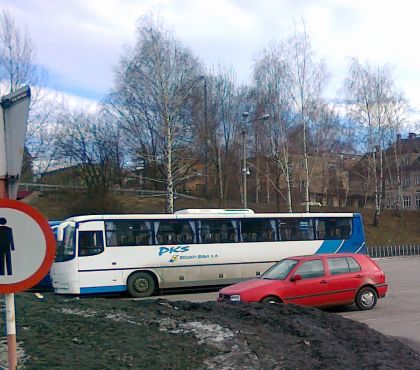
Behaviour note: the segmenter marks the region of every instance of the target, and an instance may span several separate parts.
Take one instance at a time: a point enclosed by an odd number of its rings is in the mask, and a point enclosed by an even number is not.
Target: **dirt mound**
[[[120,298],[65,298],[46,293],[43,299],[38,299],[33,294],[25,293],[16,295],[16,305],[18,329],[18,340],[21,356],[19,364],[28,369],[254,369],[420,369],[420,355],[397,339],[385,336],[359,323],[343,318],[336,314],[299,306],[275,304],[232,305],[213,302],[203,303],[156,301],[134,301]]]

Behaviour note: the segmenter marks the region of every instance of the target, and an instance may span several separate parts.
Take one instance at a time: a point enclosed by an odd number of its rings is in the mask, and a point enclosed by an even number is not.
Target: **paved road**
[[[381,333],[388,335],[403,337],[417,341],[420,346],[420,257],[403,257],[397,258],[378,259],[377,261],[385,272],[388,280],[389,288],[386,298],[380,300],[375,308],[370,311],[354,311],[340,312],[344,317],[363,322]]]
[[[333,311],[347,318],[365,323],[374,329],[384,334],[406,338],[415,341],[416,348],[420,349],[420,256],[413,257],[398,257],[378,259],[376,260],[386,273],[389,290],[386,298],[380,300],[375,308],[370,311],[359,311],[352,307],[348,307]],[[162,298],[173,301],[185,300],[199,302],[216,300],[217,292],[209,292],[205,293],[199,292],[192,294],[188,293],[172,294],[168,294],[147,299]]]

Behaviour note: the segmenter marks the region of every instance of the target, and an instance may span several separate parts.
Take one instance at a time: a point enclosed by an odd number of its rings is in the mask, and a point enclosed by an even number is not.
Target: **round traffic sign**
[[[55,238],[46,218],[34,208],[19,201],[7,199],[0,199],[0,293],[12,293],[25,290],[34,286],[47,274],[53,262],[55,254]]]

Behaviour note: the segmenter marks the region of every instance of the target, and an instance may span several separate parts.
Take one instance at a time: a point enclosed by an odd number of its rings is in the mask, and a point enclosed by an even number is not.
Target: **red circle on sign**
[[[46,246],[46,252],[43,261],[38,269],[30,276],[25,279],[15,283],[5,284],[0,284],[0,293],[13,293],[26,290],[34,286],[42,280],[48,273],[54,260],[55,254],[55,246],[56,244],[54,236],[46,218],[38,211],[32,207],[24,203],[15,200],[7,199],[0,199],[0,208],[7,208],[21,211],[33,219],[41,229],[45,238]]]

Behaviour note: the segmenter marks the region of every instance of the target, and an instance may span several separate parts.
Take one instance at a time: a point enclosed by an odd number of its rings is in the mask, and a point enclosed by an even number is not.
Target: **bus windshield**
[[[63,232],[63,236],[62,241],[58,241],[57,244],[56,256],[55,261],[58,262],[63,262],[71,260],[75,257],[75,226],[66,226]]]
[[[291,259],[283,259],[274,265],[263,274],[262,274],[260,278],[262,279],[275,280],[281,280],[285,279],[290,272],[298,262],[297,260]]]

